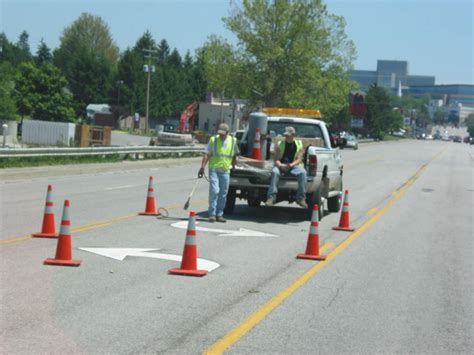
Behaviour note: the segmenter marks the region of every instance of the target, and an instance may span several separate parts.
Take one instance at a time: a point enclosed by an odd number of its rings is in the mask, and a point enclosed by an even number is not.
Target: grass
[[[384,134],[383,141],[396,141],[404,139],[404,137],[400,137],[389,135],[386,134],[385,136]]]
[[[106,163],[128,161],[165,159],[195,157],[202,156],[202,152],[191,152],[187,153],[155,153],[143,155],[138,159],[135,159],[134,155],[129,154],[125,155],[114,154],[94,156],[49,156],[27,157],[14,157],[0,158],[0,169],[5,168],[33,167],[38,166],[64,165],[77,164]]]

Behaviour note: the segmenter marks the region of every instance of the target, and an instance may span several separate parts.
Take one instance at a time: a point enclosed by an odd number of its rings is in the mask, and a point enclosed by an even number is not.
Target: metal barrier
[[[154,146],[123,146],[119,147],[95,147],[73,148],[13,148],[0,148],[0,158],[23,157],[56,156],[75,156],[98,155],[103,155],[122,154],[120,155],[134,154],[138,155],[143,154],[165,154],[174,153],[178,154],[203,152],[204,146]]]

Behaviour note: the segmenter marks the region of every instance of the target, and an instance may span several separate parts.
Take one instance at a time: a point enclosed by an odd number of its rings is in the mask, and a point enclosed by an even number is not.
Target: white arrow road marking
[[[196,230],[198,231],[214,233],[219,233],[219,236],[237,236],[260,237],[280,237],[277,235],[256,231],[241,228],[237,231],[238,230],[228,230],[208,228],[196,226]],[[171,224],[172,228],[173,227],[181,229],[187,229],[188,225],[188,221],[181,221]],[[196,222],[196,225],[200,223]]]
[[[161,250],[156,248],[151,249],[133,248],[78,248],[81,250],[93,253],[118,260],[123,261],[127,256],[142,257],[154,258],[182,262],[182,256],[178,255],[158,253],[149,253],[150,251]],[[207,270],[209,273],[220,266],[218,263],[205,259],[197,258],[197,265],[198,269],[202,269]]]

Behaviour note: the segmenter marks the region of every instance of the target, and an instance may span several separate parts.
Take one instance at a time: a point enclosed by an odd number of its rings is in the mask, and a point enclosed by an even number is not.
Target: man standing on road
[[[298,181],[298,188],[296,198],[297,204],[304,208],[308,208],[307,204],[305,200],[306,194],[306,172],[303,166],[303,153],[304,153],[302,141],[294,138],[296,133],[294,127],[286,127],[284,133],[285,139],[279,142],[279,144],[275,144],[274,166],[271,173],[271,182],[268,191],[266,205],[269,206],[273,206],[276,200],[278,189],[278,185],[281,174],[290,174],[297,177]]]
[[[239,153],[235,137],[229,135],[229,126],[224,123],[220,124],[216,135],[211,137],[209,142],[205,150],[200,169],[197,177],[202,178],[204,174],[204,169],[209,160],[209,204],[208,213],[210,222],[227,222],[223,216],[229,185],[230,170],[235,167],[236,157]]]

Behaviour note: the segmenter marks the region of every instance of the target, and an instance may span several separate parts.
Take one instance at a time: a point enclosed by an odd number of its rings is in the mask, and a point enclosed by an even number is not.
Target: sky
[[[328,10],[335,15],[343,16],[347,22],[346,33],[356,46],[358,55],[353,68],[361,70],[375,70],[378,59],[409,61],[409,75],[435,75],[437,84],[474,84],[474,0],[325,0]],[[205,42],[209,35],[216,34],[236,43],[236,37],[225,28],[221,18],[229,16],[230,0],[19,0],[0,0],[0,32],[4,32],[10,41],[15,42],[22,31],[26,30],[30,36],[30,48],[35,53],[41,38],[51,48],[58,48],[62,31],[84,12],[100,16],[108,25],[113,38],[121,50],[131,47],[146,30],[150,31],[157,42],[166,38],[171,48],[176,48],[183,56],[188,49],[192,53]],[[238,4],[240,0],[232,0]]]

